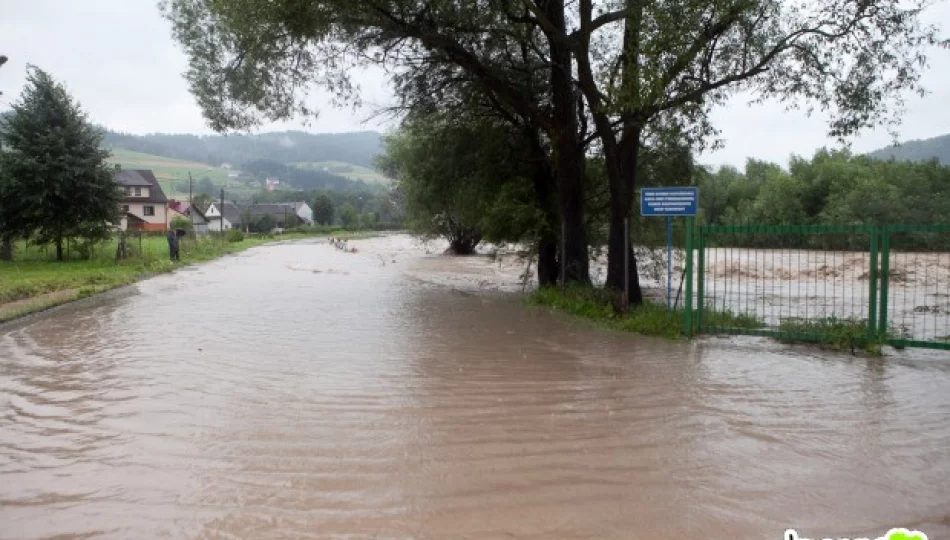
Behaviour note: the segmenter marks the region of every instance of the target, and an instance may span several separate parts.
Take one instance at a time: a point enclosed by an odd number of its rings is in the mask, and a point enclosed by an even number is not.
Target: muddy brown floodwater
[[[815,350],[756,341],[713,340],[677,343],[601,331],[525,305],[515,297],[457,292],[406,276],[407,259],[387,264],[377,257],[306,242],[266,247],[141,283],[131,289],[0,328],[0,538],[527,538],[779,538],[790,527],[811,537],[881,535],[894,525],[916,528],[939,540],[950,535],[950,362],[946,356],[910,353],[877,359],[825,355]]]

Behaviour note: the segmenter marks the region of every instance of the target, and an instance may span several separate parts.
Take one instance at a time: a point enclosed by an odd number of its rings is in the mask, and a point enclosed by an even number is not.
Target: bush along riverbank
[[[576,287],[560,288],[552,287],[537,290],[528,297],[531,303],[566,313],[610,329],[646,335],[677,339],[684,337],[682,308],[670,312],[664,304],[646,299],[641,306],[620,314],[614,306],[616,294],[607,290],[588,287]],[[877,340],[867,339],[867,321],[848,319],[827,318],[813,321],[802,321],[795,319],[785,319],[775,330],[773,337],[785,343],[814,343],[821,347],[840,352],[862,353],[868,356],[880,356],[886,335]],[[711,327],[757,330],[765,329],[764,322],[752,316],[712,310],[708,308],[703,313],[704,321]],[[892,329],[890,335],[897,336],[896,331]]]
[[[672,339],[678,339],[684,336],[682,324],[683,316],[683,309],[668,310],[665,304],[647,299],[640,306],[621,313],[614,306],[617,295],[612,291],[590,287],[550,287],[537,290],[529,296],[529,302],[569,314],[589,321],[597,325],[616,330]],[[706,310],[704,315],[710,323],[720,326],[751,328],[760,328],[765,325],[759,320],[747,315],[737,315],[727,312]]]
[[[170,272],[192,263],[204,262],[270,242],[325,236],[329,233],[336,237],[355,237],[366,233],[340,231],[327,229],[284,233],[280,235],[245,235],[237,231],[194,238],[187,237],[180,240],[180,262],[170,262],[167,240],[161,235],[127,236],[127,258],[116,261],[117,237],[89,248],[70,248],[68,260],[56,262],[53,250],[19,243],[15,248],[15,261],[0,261],[0,323],[32,313],[139,281],[152,275]]]

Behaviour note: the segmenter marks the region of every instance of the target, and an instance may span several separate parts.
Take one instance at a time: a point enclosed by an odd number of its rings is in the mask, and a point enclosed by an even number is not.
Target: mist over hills
[[[298,131],[275,132],[250,135],[216,135],[160,134],[135,135],[111,131],[106,131],[103,143],[106,147],[127,149],[143,153],[191,161],[203,162],[216,166],[227,163],[238,167],[246,163],[263,159],[289,164],[301,162],[320,162],[329,161],[342,162],[372,169],[374,157],[382,152],[381,133],[372,131],[332,134],[315,134]]]
[[[890,146],[873,151],[867,154],[869,157],[886,160],[892,158],[898,161],[927,161],[936,158],[940,164],[950,166],[950,133],[941,136],[920,140],[911,140],[895,146]]]

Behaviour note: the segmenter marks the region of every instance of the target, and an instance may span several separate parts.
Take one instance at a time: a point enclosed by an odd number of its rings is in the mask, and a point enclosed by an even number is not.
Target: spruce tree
[[[109,153],[101,148],[102,132],[88,121],[86,115],[68,94],[65,88],[40,68],[29,66],[27,85],[0,130],[0,142],[4,146],[0,156],[0,229],[4,238],[27,238],[38,244],[54,244],[58,261],[63,259],[63,242],[71,237],[90,243],[108,237],[112,225],[117,223],[121,195],[111,167],[106,161]]]

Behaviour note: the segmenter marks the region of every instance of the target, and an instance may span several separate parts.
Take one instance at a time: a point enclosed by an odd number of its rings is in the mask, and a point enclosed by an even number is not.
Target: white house
[[[212,203],[208,208],[204,215],[208,222],[208,230],[214,232],[226,231],[232,229],[241,229],[241,211],[234,203],[225,201],[223,215],[219,207],[221,202]]]
[[[166,231],[172,217],[168,207],[168,200],[163,192],[160,184],[151,170],[126,170],[117,165],[115,178],[122,191],[120,228],[150,231]]]
[[[209,222],[205,215],[196,207],[190,205],[185,214],[190,218],[195,234],[200,235],[207,234],[208,230]]]
[[[286,203],[292,208],[294,212],[305,224],[310,225],[313,223],[313,209],[304,201],[295,201],[297,202]]]

